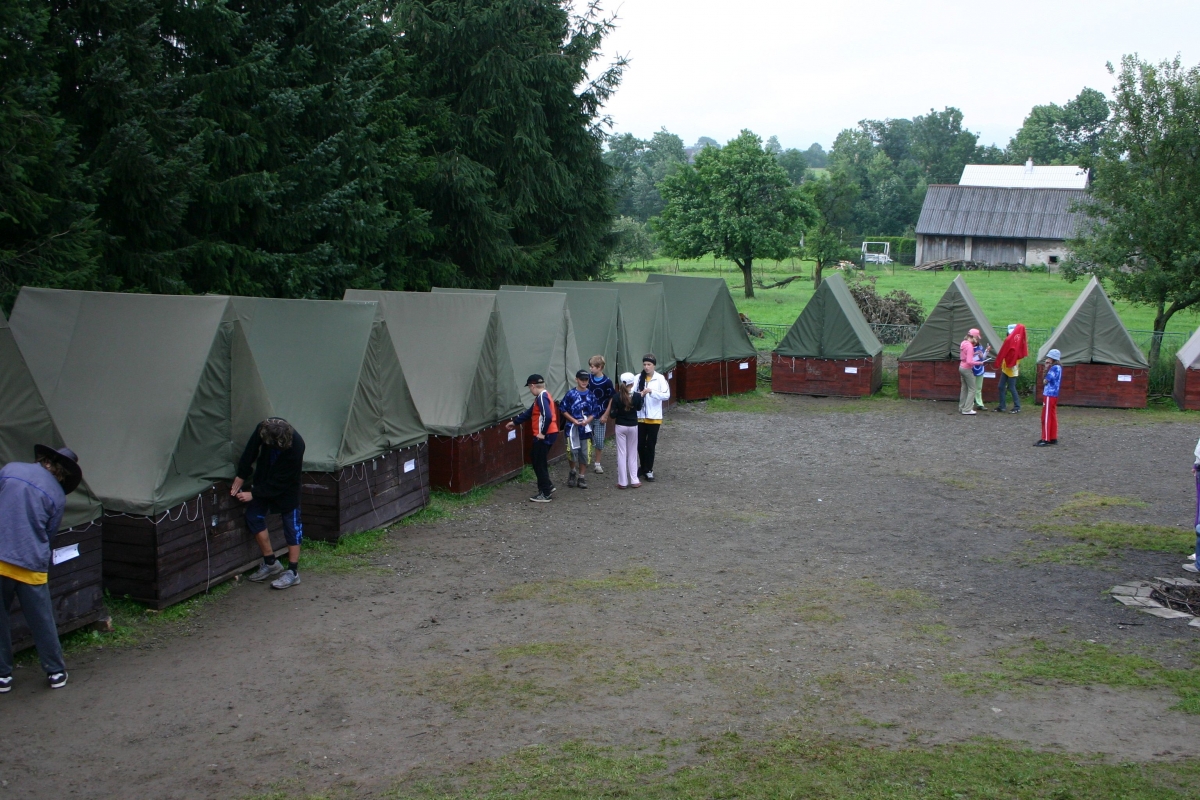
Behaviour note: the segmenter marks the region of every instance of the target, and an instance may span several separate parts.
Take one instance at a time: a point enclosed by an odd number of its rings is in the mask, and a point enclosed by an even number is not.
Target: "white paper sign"
[[[416,459],[412,460],[409,460],[404,463],[403,472],[408,473],[415,470],[416,466]]]
[[[52,553],[52,563],[55,565],[74,559],[80,555],[78,543],[54,549]]]
[[[748,362],[744,362],[739,364],[739,369],[742,370],[746,370],[750,367],[749,366]]]
[[[856,367],[845,367],[845,374],[858,374],[858,368]]]
[[[1120,373],[1117,377],[1118,382],[1133,382],[1133,375],[1120,375]]]
[[[673,379],[674,375],[673,376],[673,371],[672,371],[668,373],[668,379]]]
[[[985,378],[995,378],[997,373],[993,372],[986,372],[986,370],[983,376]]]
[[[516,430],[512,430],[508,432],[507,441],[512,441],[516,439],[517,435]]]

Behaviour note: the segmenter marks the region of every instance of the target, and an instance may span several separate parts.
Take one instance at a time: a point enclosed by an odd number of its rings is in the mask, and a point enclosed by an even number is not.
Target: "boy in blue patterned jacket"
[[[591,424],[597,416],[596,400],[589,387],[591,375],[587,370],[579,370],[575,376],[576,387],[567,392],[560,404],[563,418],[566,422],[567,444],[567,454],[569,465],[568,487],[587,488],[586,475],[588,452],[588,443],[592,435]]]

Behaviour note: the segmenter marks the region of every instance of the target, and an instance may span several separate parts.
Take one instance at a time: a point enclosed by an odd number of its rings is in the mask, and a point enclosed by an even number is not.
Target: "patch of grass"
[[[516,477],[512,479],[515,483],[522,484],[529,484],[536,481],[536,475],[533,470],[531,465],[524,465],[521,471]]]
[[[767,387],[760,387],[753,391],[734,395],[719,397],[713,397],[706,401],[706,411],[713,413],[733,412],[750,413],[778,413],[782,408],[781,398],[777,395],[773,395]]]
[[[1137,499],[1117,496],[1107,496],[1085,491],[1075,493],[1069,501],[1061,505],[1051,513],[1055,516],[1079,516],[1083,514],[1090,513],[1102,508],[1117,507],[1127,507],[1146,508],[1148,504]]]
[[[1093,552],[1096,559],[1114,556],[1119,549],[1129,549],[1184,554],[1191,552],[1195,545],[1195,532],[1180,528],[1139,523],[1109,522],[1095,522],[1064,525],[1047,524],[1034,527],[1040,532],[1063,535],[1084,543],[1084,548],[1075,548],[1080,551]]]
[[[949,633],[949,627],[942,623],[931,623],[929,624],[917,624],[914,628],[915,635],[920,638],[926,638],[943,645],[948,644],[953,641],[953,637]]]
[[[855,724],[859,726],[874,730],[877,729],[893,729],[898,727],[898,723],[890,722],[885,723],[872,720],[866,717],[859,717]]]
[[[1021,565],[1050,564],[1057,564],[1094,567],[1115,555],[1111,548],[1093,543],[1074,543],[1063,545],[1057,545],[1034,550],[1027,554],[1019,554],[1016,559]],[[1024,543],[1028,546],[1033,546],[1033,540]]]
[[[442,491],[431,492],[430,502],[426,507],[387,528],[376,529],[343,536],[338,542],[306,541],[302,549],[302,569],[333,574],[342,574],[355,571],[375,569],[381,571],[387,569],[373,564],[374,557],[388,544],[388,533],[395,528],[440,522],[454,519],[461,511],[480,504],[488,499],[495,487],[480,487],[461,495],[452,494]]]
[[[1172,688],[1179,694],[1180,702],[1172,708],[1190,713],[1200,713],[1200,668],[1182,669],[1165,667],[1157,661],[1135,654],[1123,653],[1106,645],[1087,642],[1077,642],[1062,646],[1055,646],[1036,639],[1027,647],[1010,650],[999,657],[997,669],[979,673],[959,672],[943,675],[947,683],[967,693],[992,693],[1043,684],[1066,685],[1102,685],[1137,688]]]
[[[1030,750],[1004,742],[984,741],[934,747],[872,748],[860,743],[826,738],[780,738],[754,743],[730,733],[719,739],[701,739],[694,750],[643,751],[574,742],[551,748],[540,746],[525,748],[503,758],[487,761],[459,773],[400,784],[395,797],[414,800],[511,800],[636,797],[645,800],[683,800],[687,798],[839,798],[845,800],[910,800],[914,798],[1018,798],[1022,800],[1117,797],[1127,800],[1159,800],[1194,796],[1195,783],[1200,777],[1200,763],[1194,760],[1117,764],[1101,758]]]
[[[537,599],[555,603],[583,602],[605,592],[635,592],[674,588],[680,588],[683,584],[661,582],[656,572],[650,567],[640,566],[618,570],[604,577],[572,579],[560,579],[522,583],[509,588],[495,595],[501,600],[510,601]]]

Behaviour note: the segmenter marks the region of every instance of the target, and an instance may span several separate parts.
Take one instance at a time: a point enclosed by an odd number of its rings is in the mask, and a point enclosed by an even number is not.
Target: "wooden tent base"
[[[865,397],[874,394],[882,386],[883,366],[883,355],[881,351],[872,358],[852,359],[828,359],[784,356],[775,354],[772,360],[772,392],[781,393],[822,396]]]
[[[1110,365],[1089,363],[1063,366],[1058,405],[1111,408],[1143,408],[1147,406],[1149,370]],[[1043,363],[1038,365],[1035,402],[1041,405],[1044,373],[1046,368]]]
[[[261,553],[245,522],[245,506],[229,494],[230,484],[223,482],[214,485],[195,498],[155,517],[106,513],[103,518],[103,568],[105,588],[115,595],[128,597],[161,609],[208,589],[254,566],[261,557]],[[269,515],[268,522],[272,546],[276,553],[284,552],[285,543],[278,515]]]
[[[425,507],[429,501],[429,451],[427,445],[421,444],[399,450],[390,451],[370,460],[347,466],[337,473],[305,473],[302,480],[301,503],[305,539],[335,542],[343,535],[379,528]]]
[[[898,393],[901,398],[958,401],[961,386],[957,359],[945,361],[900,361],[898,371]],[[985,373],[983,388],[983,400],[988,403],[998,402],[999,372],[993,365],[989,364]]]
[[[52,549],[67,559],[51,566],[48,577],[57,628],[60,635],[76,630],[107,616],[104,604],[102,577],[102,538],[103,530],[100,520],[59,532],[51,542]],[[19,650],[33,645],[32,638],[18,601],[10,611],[10,627],[14,649]]]
[[[1200,370],[1188,369],[1176,358],[1175,363],[1175,374],[1174,387],[1172,395],[1179,408],[1183,410],[1200,410]]]
[[[695,363],[681,362],[674,370],[677,389],[673,387],[672,394],[682,401],[692,401],[705,400],[715,396],[724,396],[752,391],[757,388],[757,357],[743,359]]]
[[[519,474],[525,463],[525,441],[519,429],[507,431],[504,423],[498,423],[473,434],[454,437],[442,436],[429,436],[430,483],[432,488],[462,494],[475,488],[496,483]]]

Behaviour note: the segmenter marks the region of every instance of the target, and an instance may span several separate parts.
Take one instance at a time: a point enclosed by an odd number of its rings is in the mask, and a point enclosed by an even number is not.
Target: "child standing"
[[[1058,349],[1051,349],[1047,354],[1046,359],[1047,367],[1044,378],[1043,397],[1042,428],[1041,439],[1034,445],[1039,447],[1057,445],[1057,404],[1062,376],[1062,369],[1060,365],[1061,353]]]
[[[597,417],[592,426],[592,445],[594,449],[593,470],[596,474],[604,474],[601,460],[606,438],[607,426],[610,420],[615,389],[612,382],[604,373],[606,359],[601,355],[595,355],[588,360],[590,374],[589,389],[594,399]]]
[[[534,398],[531,407],[506,424],[507,430],[513,430],[528,420],[532,420],[534,438],[531,444],[531,465],[537,477],[538,494],[530,498],[531,502],[546,503],[551,502],[551,496],[555,489],[549,477],[548,454],[557,436],[559,429],[559,419],[556,405],[550,393],[546,390],[544,378],[538,374],[529,375],[526,384]]]
[[[1017,386],[1020,360],[1028,356],[1025,326],[1021,324],[1009,324],[1008,334],[998,354],[996,365],[1001,371],[999,378],[999,405],[995,410],[1003,413],[1006,409],[1006,395],[1011,392],[1013,403],[1012,413],[1020,413],[1020,402]]]
[[[980,409],[986,409],[982,396],[986,365],[990,352],[990,344],[985,348],[981,343],[981,334],[976,334],[974,348],[975,363],[972,369],[975,385],[974,406]]]
[[[614,423],[617,454],[617,489],[624,489],[628,486],[640,488],[638,464],[638,413],[644,405],[644,396],[632,390],[638,379],[631,373],[627,372],[620,375],[620,384],[611,406],[611,412]]]
[[[663,405],[670,399],[669,385],[665,377],[656,372],[656,357],[652,352],[643,356],[643,370],[636,383],[638,393],[643,396],[643,407],[638,412],[638,440],[639,474],[649,482],[654,482],[654,467],[657,439],[661,429]]]
[[[569,465],[568,487],[587,488],[586,474],[588,451],[588,442],[592,437],[591,423],[596,418],[594,398],[589,389],[590,373],[586,370],[580,370],[575,375],[576,387],[568,391],[561,404],[562,415],[566,422],[567,444],[567,453]]]

